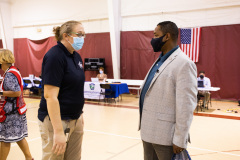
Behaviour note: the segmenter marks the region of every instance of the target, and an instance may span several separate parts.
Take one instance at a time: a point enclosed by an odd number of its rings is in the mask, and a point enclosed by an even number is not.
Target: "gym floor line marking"
[[[27,140],[27,142],[31,142],[42,138],[40,137],[36,137],[38,138],[35,138]],[[17,146],[17,143],[16,143],[12,145],[12,147]]]
[[[125,136],[116,134],[110,133],[99,131],[90,130],[84,129],[84,131],[89,132],[101,134],[114,136],[119,137],[131,139],[137,140],[141,140],[141,138],[133,137]],[[227,155],[236,156],[240,157],[240,155],[239,154],[235,154],[223,152],[221,151],[217,151],[206,149],[196,147],[192,147],[190,146],[187,148],[199,150],[206,151],[214,153],[218,153]],[[28,140],[28,142],[34,141],[35,140],[40,139],[40,137],[37,138]],[[27,120],[30,122],[35,123],[39,123],[35,121],[31,121]]]
[[[102,134],[115,136],[118,137],[126,138],[130,139],[141,140],[141,139],[136,137],[132,137],[120,135],[115,134],[111,133],[103,132],[99,131],[87,130],[85,129],[84,131],[96,133]]]
[[[227,153],[223,151],[217,151],[206,149],[199,148],[195,147],[188,147],[188,148],[200,150],[205,151],[217,153],[229,155],[235,156],[239,156],[240,158],[240,155],[238,154]]]

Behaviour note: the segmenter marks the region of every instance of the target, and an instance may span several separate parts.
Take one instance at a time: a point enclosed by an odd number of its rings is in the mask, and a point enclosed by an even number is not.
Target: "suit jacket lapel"
[[[149,87],[147,93],[151,87],[158,77],[169,64],[177,57],[180,52],[180,49],[177,49],[177,50],[173,52],[170,56],[170,57],[167,58],[164,63],[160,66],[159,71],[155,74],[153,79]]]

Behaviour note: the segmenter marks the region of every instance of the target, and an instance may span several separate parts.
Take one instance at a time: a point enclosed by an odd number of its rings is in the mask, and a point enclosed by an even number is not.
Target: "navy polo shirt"
[[[44,85],[50,85],[55,86],[60,88],[58,98],[60,106],[61,119],[63,120],[74,119],[78,119],[82,113],[84,102],[84,87],[85,77],[84,73],[82,60],[79,54],[75,50],[72,55],[60,41],[58,44],[50,49],[45,55],[43,59],[42,66],[42,95],[40,105],[38,112],[38,119],[42,122],[48,114],[46,99],[44,97]]]
[[[141,118],[143,108],[144,100],[146,94],[154,77],[155,73],[159,70],[160,67],[165,61],[173,52],[179,48],[179,46],[177,46],[175,47],[164,55],[164,56],[161,54],[149,73],[145,83],[142,89],[140,97],[140,116]]]

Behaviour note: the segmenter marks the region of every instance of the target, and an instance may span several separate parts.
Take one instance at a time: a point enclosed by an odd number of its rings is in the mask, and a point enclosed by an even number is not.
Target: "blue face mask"
[[[84,43],[84,38],[83,37],[79,38],[81,37],[73,37],[73,41],[74,41],[72,45],[70,42],[69,42],[76,51],[81,49]]]
[[[99,71],[101,75],[102,73],[103,75],[103,71]]]

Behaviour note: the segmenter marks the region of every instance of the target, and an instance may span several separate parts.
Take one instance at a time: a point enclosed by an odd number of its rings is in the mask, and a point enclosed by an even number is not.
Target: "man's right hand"
[[[65,135],[62,131],[62,133],[54,133],[53,140],[53,147],[52,149],[53,153],[59,155],[64,154],[66,147],[66,142],[67,140]]]

